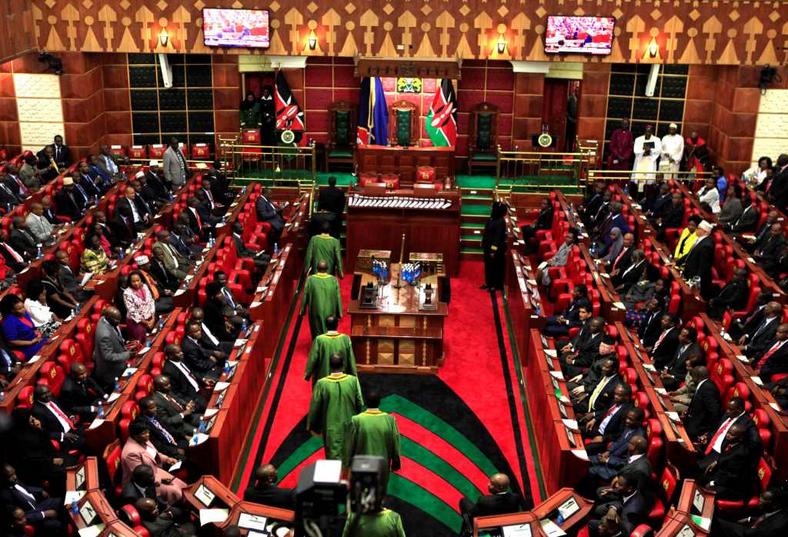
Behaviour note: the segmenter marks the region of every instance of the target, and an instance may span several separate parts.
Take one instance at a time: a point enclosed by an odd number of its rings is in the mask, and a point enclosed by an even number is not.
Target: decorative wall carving
[[[64,133],[63,111],[61,97],[60,79],[57,75],[43,74],[26,74],[14,73],[13,78],[15,91],[22,148],[37,151],[46,144],[52,143],[53,135]]]
[[[612,54],[606,57],[561,56],[553,59],[594,62],[660,62],[694,64],[776,65],[786,61],[785,36],[788,32],[788,12],[783,1],[735,0],[462,0],[437,2],[433,0],[343,0],[339,2],[321,2],[302,0],[211,0],[31,0],[37,45],[53,51],[111,52],[215,52],[233,54],[262,53],[229,49],[207,49],[203,44],[201,9],[205,7],[266,8],[271,12],[271,45],[268,54],[291,55],[489,59],[546,60],[542,39],[548,14],[613,15],[618,21]],[[164,48],[158,41],[158,33],[166,28],[170,40]],[[318,40],[314,51],[309,49],[306,41],[313,30]],[[495,47],[501,35],[508,44],[502,55]],[[658,46],[657,56],[651,57],[646,51],[653,40]]]

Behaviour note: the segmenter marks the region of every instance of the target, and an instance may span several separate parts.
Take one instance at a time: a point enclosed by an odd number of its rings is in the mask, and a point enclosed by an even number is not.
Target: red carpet
[[[457,502],[463,494],[475,495],[486,492],[487,476],[483,468],[497,458],[485,459],[492,449],[506,460],[494,463],[497,468],[511,472],[515,488],[538,493],[538,488],[531,482],[534,476],[532,454],[525,431],[524,417],[511,355],[507,347],[508,367],[504,371],[490,294],[477,288],[483,279],[481,262],[463,262],[460,277],[452,279],[452,297],[445,332],[445,362],[436,379],[414,375],[394,375],[374,375],[374,381],[399,387],[390,396],[402,395],[402,406],[396,411],[403,442],[403,467],[399,475],[411,487],[428,492],[445,509],[456,510]],[[286,456],[293,452],[293,435],[302,435],[311,395],[311,383],[303,380],[303,372],[311,342],[307,322],[303,319],[290,360],[282,359],[272,381],[276,386],[284,374],[280,398],[270,397],[260,423],[272,420],[269,427],[259,427],[252,454],[257,453],[257,461],[272,461],[276,454],[281,463],[283,454],[279,449],[288,444]],[[418,406],[418,401],[404,392],[415,389],[418,400],[419,384],[430,380],[446,387],[474,416],[456,416],[455,423],[445,416],[440,418]],[[284,486],[293,486],[302,467],[321,457],[322,451],[313,452],[307,448],[302,457],[287,467],[280,476]],[[470,418],[487,430],[470,438],[459,422]],[[470,453],[457,440],[458,427],[468,440],[486,453]],[[343,305],[348,304],[351,278],[347,276],[341,283]],[[244,487],[255,464],[247,464],[241,482]],[[349,319],[346,315],[340,325],[340,331],[349,331]],[[513,410],[509,403],[512,390],[515,403]],[[399,491],[401,499],[407,501],[404,489]],[[519,456],[517,443],[521,443],[523,456]],[[504,334],[504,344],[508,346],[508,335]],[[305,437],[296,444],[304,446]],[[268,431],[267,437],[261,438],[264,430]],[[498,296],[497,304],[500,311],[501,301]]]

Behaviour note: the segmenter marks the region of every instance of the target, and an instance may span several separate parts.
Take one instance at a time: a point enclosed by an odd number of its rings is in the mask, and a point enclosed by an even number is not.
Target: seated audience
[[[115,213],[112,219],[109,223],[109,227],[115,240],[114,246],[123,250],[128,249],[136,240],[136,231],[134,227],[131,210],[128,204],[123,204],[116,207]]]
[[[172,392],[172,384],[168,376],[161,374],[154,378],[154,391],[152,396],[157,406],[157,411],[156,415],[159,421],[166,426],[179,430],[190,436],[194,431],[194,427],[198,426],[200,419],[200,415],[197,411],[197,402],[194,400],[186,400],[180,399],[177,395]]]
[[[625,413],[625,417],[623,421],[623,426],[615,436],[605,435],[611,439],[605,446],[605,450],[598,454],[590,455],[590,463],[589,474],[594,478],[609,481],[631,462],[636,462],[630,460],[636,449],[637,445],[629,442],[636,437],[645,438],[645,431],[641,425],[645,415],[642,409],[630,407]]]
[[[203,333],[203,337],[209,341],[209,345],[215,346],[227,354],[231,352],[237,336],[237,332],[231,322],[219,311],[218,317],[211,322],[212,329],[208,325],[204,308],[195,307],[190,310],[189,321],[200,322]],[[224,300],[215,292],[214,281],[206,287],[206,307],[214,300]]]
[[[68,255],[65,251],[59,250],[55,253],[55,261],[56,265],[48,265],[46,260],[42,266],[45,275],[54,277],[59,285],[58,289],[63,289],[63,298],[73,298],[75,302],[83,302],[91,296],[91,292],[83,289],[81,285],[81,280],[74,272],[71,267]],[[68,304],[61,304],[62,307]]]
[[[606,268],[612,279],[617,277],[631,264],[631,256],[633,251],[634,237],[634,233],[627,233],[623,235],[623,243],[621,251],[607,263]]]
[[[679,321],[677,317],[663,313],[661,317],[659,333],[654,329],[654,333],[658,334],[652,344],[650,341],[643,341],[644,346],[651,356],[654,366],[658,369],[662,369],[675,358],[677,350],[681,344],[680,339],[681,328],[678,325]]]
[[[88,375],[87,367],[80,363],[73,363],[60,391],[59,402],[64,411],[69,415],[78,416],[82,423],[90,423],[97,414],[99,406],[103,404],[106,393],[96,381]]]
[[[775,338],[778,326],[783,315],[782,305],[779,302],[773,301],[766,304],[762,320],[757,324],[752,324],[741,336],[738,341],[739,346],[741,350],[747,357],[752,359],[761,356],[771,345]]]
[[[705,185],[697,192],[699,203],[706,203],[714,214],[719,214],[721,209],[720,204],[720,193],[717,187],[715,179],[710,177],[705,180]]]
[[[34,155],[30,155],[24,159],[24,162],[19,171],[19,178],[32,193],[38,191],[41,187],[42,181],[41,183],[40,173],[37,167],[37,160]]]
[[[188,216],[182,213],[174,224],[169,236],[169,244],[182,256],[189,259],[194,259],[203,249],[202,245],[196,242],[193,235],[189,234],[188,225],[184,220],[188,220]]]
[[[261,222],[268,222],[271,226],[271,235],[269,238],[269,244],[274,244],[278,242],[285,225],[285,221],[281,215],[281,210],[271,199],[271,189],[266,187],[256,201],[255,205],[257,220]]]
[[[599,502],[594,508],[593,513],[600,518],[591,520],[588,525],[589,535],[595,537],[599,536],[599,528],[604,517],[618,516],[623,535],[630,535],[636,526],[642,523],[647,515],[648,503],[644,494],[637,488],[638,478],[622,472],[615,477],[611,485],[601,490],[598,498]],[[635,437],[641,439],[645,444],[645,440],[641,437]]]
[[[740,216],[736,219],[723,224],[723,228],[736,238],[740,238],[740,234],[755,232],[759,219],[759,213],[757,208],[748,194],[743,196],[741,200],[742,208]]]
[[[626,295],[633,286],[638,283],[645,274],[648,266],[643,250],[637,249],[632,252],[630,263],[625,269],[611,279],[617,292],[622,295]]]
[[[45,334],[51,334],[60,324],[61,319],[56,316],[47,304],[46,292],[42,283],[40,280],[32,280],[27,284],[26,297],[23,303],[25,310],[33,322],[36,328]]]
[[[295,509],[295,490],[276,486],[278,480],[276,467],[271,464],[264,464],[257,468],[254,479],[244,493],[243,500],[284,509]]]
[[[738,221],[743,212],[743,205],[737,188],[733,188],[729,190],[723,205],[717,219],[718,225],[726,229],[732,224]]]
[[[688,358],[702,355],[701,350],[697,343],[697,330],[691,326],[685,326],[680,330],[678,338],[679,344],[674,355],[668,363],[658,365],[655,361],[654,365],[660,372],[660,378],[666,390],[672,391],[678,388],[686,375],[686,362]]]
[[[48,434],[50,439],[59,443],[61,448],[67,452],[74,449],[80,450],[84,444],[84,439],[80,430],[71,418],[67,415],[56,401],[47,385],[39,384],[34,388],[33,403],[31,414],[41,422],[42,430]]]
[[[489,495],[481,496],[474,502],[467,498],[461,498],[459,506],[463,518],[465,527],[473,527],[473,519],[477,517],[514,513],[526,510],[528,506],[521,495],[510,490],[510,481],[508,476],[501,473],[491,475],[488,485]]]
[[[76,463],[73,458],[63,454],[58,442],[52,442],[49,435],[43,428],[41,421],[36,417],[32,415],[30,408],[17,407],[12,412],[13,423],[8,436],[9,441],[6,450],[9,462],[19,469],[19,474],[22,480],[32,485],[40,486],[47,482],[49,490],[57,494],[63,494],[65,481],[65,473],[67,465]]]
[[[753,459],[757,461],[762,453],[762,446],[756,424],[746,412],[744,401],[738,397],[732,397],[727,403],[721,421],[714,431],[710,432],[706,438],[701,438],[698,445],[700,453],[707,457],[708,461],[715,460],[724,451],[726,435],[732,426],[739,425],[744,428],[744,435],[742,440]],[[706,466],[701,462],[702,469]]]
[[[698,226],[703,219],[697,215],[693,215],[688,218],[687,225],[682,231],[676,244],[673,259],[677,266],[683,266],[686,260],[687,253],[689,253],[698,237],[696,232]]]
[[[642,308],[638,311],[627,312],[627,324],[633,326],[637,326],[637,335],[644,347],[648,349],[653,349],[654,345],[661,334],[663,330],[662,325],[662,320],[664,316],[663,309],[663,301],[657,296],[652,296],[645,299],[645,303]],[[658,286],[664,286],[664,280],[659,279],[654,285],[652,289],[656,290]],[[629,296],[639,287],[639,283],[626,294]],[[641,302],[637,302],[632,306],[636,307]]]
[[[24,511],[25,522],[32,525],[46,535],[58,535],[65,530],[65,516],[62,498],[51,497],[43,489],[25,484],[18,481],[16,471],[12,466],[4,464],[0,473],[0,500],[5,507],[14,506]]]
[[[190,537],[195,535],[195,526],[190,522],[181,522],[175,519],[171,511],[161,511],[158,504],[155,499],[147,498],[140,498],[135,503],[135,507],[139,514],[143,526],[151,537]]]
[[[150,441],[160,453],[172,457],[179,458],[183,458],[185,454],[185,448],[194,431],[193,427],[184,427],[165,424],[158,419],[158,410],[156,401],[153,397],[149,396],[140,400],[139,404],[140,408],[140,414],[138,419],[147,424],[150,432]]]
[[[728,328],[727,334],[731,341],[739,342],[742,336],[747,333],[750,333],[758,327],[764,319],[766,310],[766,305],[772,300],[772,295],[770,291],[766,290],[762,290],[756,298],[756,302],[752,310],[747,313],[746,317],[736,318],[732,320]]]
[[[776,223],[771,226],[768,234],[761,243],[757,245],[752,254],[757,264],[763,268],[768,273],[775,273],[779,264],[779,260],[782,255],[785,244],[785,239],[782,230],[782,224]]]
[[[2,255],[5,265],[15,273],[20,273],[28,267],[28,262],[22,253],[18,251],[10,244],[7,232],[0,228],[0,255]]]
[[[66,221],[76,222],[83,216],[87,208],[87,198],[76,188],[72,177],[65,177],[63,180],[63,186],[55,195],[55,203],[57,211],[57,215],[69,219]]]
[[[673,404],[674,409],[677,413],[682,414],[686,412],[690,403],[693,399],[696,387],[696,382],[693,373],[693,369],[698,366],[705,365],[705,361],[699,356],[691,356],[686,359],[685,365],[687,372],[682,385],[676,389],[667,394],[670,400]]]
[[[780,487],[773,487],[765,491],[759,496],[758,507],[758,513],[735,521],[716,516],[712,519],[711,535],[723,537],[769,537],[785,534],[788,529],[788,512],[786,502],[786,491],[784,486]]]
[[[228,281],[227,274],[223,271],[219,270],[214,273],[214,281],[218,283],[221,287],[221,292],[225,297],[227,306],[233,311],[233,315],[238,318],[249,319],[248,312],[235,298],[228,286]],[[234,322],[240,323],[240,319],[234,319]]]
[[[581,383],[570,391],[571,397],[580,425],[584,425],[596,416],[602,416],[612,405],[614,391],[620,380],[617,369],[617,362],[612,358],[605,357],[611,353],[608,347],[614,347],[612,342],[607,341],[600,344],[600,355],[606,356],[599,361],[599,375],[592,370],[585,374]]]
[[[757,478],[756,467],[758,462],[754,460],[745,440],[746,429],[744,425],[736,423],[727,430],[720,453],[715,452],[700,461],[700,465],[703,470],[698,480],[700,484],[714,492],[717,499],[734,500],[746,500],[752,496]],[[710,462],[706,459],[710,457],[714,459]]]
[[[631,407],[632,389],[628,384],[620,383],[615,386],[611,403],[609,407],[603,410],[599,410],[584,417],[581,432],[585,438],[590,439],[590,443],[586,444],[586,448],[589,453],[596,452],[603,448],[610,439],[615,438],[623,429],[626,414]]]
[[[253,262],[257,271],[264,272],[270,261],[271,257],[263,250],[256,252],[248,248],[244,242],[242,235],[243,231],[243,225],[237,221],[233,223],[232,230],[232,236],[236,251],[236,256],[240,259],[251,259]]]
[[[179,502],[182,498],[183,489],[187,487],[186,483],[170,474],[164,468],[169,467],[179,461],[175,458],[159,453],[150,440],[150,428],[143,420],[136,420],[129,425],[129,437],[122,449],[121,458],[122,482],[125,486],[130,480],[134,469],[141,464],[146,464],[153,469],[156,481],[161,484],[158,491],[164,500],[170,504]]]
[[[551,277],[549,273],[549,268],[556,267],[564,267],[568,261],[569,255],[577,239],[576,234],[570,230],[564,238],[564,241],[558,249],[549,259],[544,261],[538,266],[537,279],[543,286],[549,286],[551,281]]]
[[[163,262],[164,267],[169,274],[177,280],[182,281],[191,267],[187,257],[182,256],[169,244],[169,231],[165,230],[160,230],[156,232],[157,241],[152,244],[152,252],[155,258]]]
[[[165,362],[161,372],[171,380],[172,393],[183,401],[194,401],[199,412],[203,412],[206,406],[206,400],[199,392],[212,389],[216,381],[215,378],[204,376],[192,370],[184,361],[184,355],[180,345],[170,344],[165,347]]]
[[[542,230],[549,230],[552,228],[554,209],[549,197],[544,197],[540,203],[540,209],[536,219],[533,224],[525,225],[520,228],[527,253],[532,253],[533,249],[532,240],[535,236],[537,231]]]
[[[30,210],[25,220],[28,231],[32,234],[37,243],[46,244],[51,244],[55,242],[54,227],[43,215],[43,207],[40,202],[35,202],[30,205]]]
[[[15,216],[12,221],[12,226],[9,235],[10,244],[17,252],[21,253],[26,260],[31,261],[38,258],[39,248],[39,244],[31,233],[27,229],[25,219],[20,216]]]
[[[788,339],[788,324],[783,323],[778,326],[772,345],[765,352],[754,360],[751,365],[756,371],[763,382],[769,383],[775,375],[788,373],[788,348],[785,344]]]
[[[190,321],[186,327],[186,334],[182,342],[184,361],[187,366],[193,371],[199,375],[204,375],[216,379],[221,373],[220,367],[224,362],[226,358],[226,354],[219,350],[218,347],[213,347],[203,336],[201,323]]]
[[[731,310],[738,311],[746,307],[749,296],[749,281],[747,269],[742,268],[734,269],[733,278],[715,296],[709,299],[708,308],[707,312],[712,319],[721,320],[725,311]]]
[[[573,377],[584,372],[598,358],[599,352],[599,347],[604,335],[605,322],[603,318],[599,317],[590,320],[588,328],[584,324],[573,339],[560,349],[560,356],[561,368],[567,376]]]

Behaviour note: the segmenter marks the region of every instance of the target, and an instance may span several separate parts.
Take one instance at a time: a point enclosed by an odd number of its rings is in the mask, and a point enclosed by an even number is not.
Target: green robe
[[[342,276],[343,272],[342,263],[341,248],[339,240],[326,233],[313,236],[310,240],[307,249],[305,259],[305,267],[313,273],[317,273],[317,266],[320,261],[325,261],[328,266],[327,273],[335,275]]]
[[[312,378],[313,386],[317,383],[318,380],[329,375],[330,371],[330,359],[331,355],[337,352],[344,356],[345,362],[343,372],[357,376],[357,372],[355,359],[350,338],[348,335],[332,331],[318,336],[314,339],[309,355],[305,373],[305,380]]]
[[[342,307],[339,284],[335,277],[325,273],[318,273],[308,277],[304,288],[301,305],[300,314],[303,315],[307,307],[309,308],[309,319],[311,335],[313,339],[327,331],[325,320],[330,316],[341,317]]]
[[[400,467],[400,439],[395,417],[378,409],[369,409],[352,417],[350,426],[350,430],[344,462],[348,468],[354,455],[369,455],[382,457],[385,461],[383,478],[384,484],[384,490],[388,480],[389,469],[398,470]]]
[[[394,511],[388,509],[384,509],[378,513],[358,515],[351,513],[348,518],[343,532],[342,537],[406,537],[403,527],[400,515]],[[354,519],[359,516],[358,523],[354,524]]]
[[[322,433],[324,441],[325,455],[327,459],[341,460],[344,453],[345,438],[350,420],[359,412],[363,406],[361,390],[357,377],[340,373],[332,373],[318,381],[313,391],[312,399],[307,420],[307,429],[316,433]]]

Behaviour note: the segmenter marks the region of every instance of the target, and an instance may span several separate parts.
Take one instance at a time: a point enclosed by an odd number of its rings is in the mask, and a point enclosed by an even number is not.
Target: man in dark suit
[[[86,197],[76,189],[74,181],[72,177],[65,177],[63,180],[63,187],[55,195],[55,202],[57,210],[57,215],[65,217],[75,222],[81,218],[86,209],[87,202]]]
[[[139,188],[138,193],[147,203],[151,208],[155,210],[160,208],[171,201],[171,195],[164,185],[160,181],[155,173],[145,173],[141,171],[135,175],[135,181],[139,183]]]
[[[595,412],[584,422],[584,426],[581,430],[583,436],[590,439],[590,443],[586,445],[586,450],[590,453],[597,453],[603,451],[611,441],[617,437],[625,427],[626,416],[631,407],[632,389],[627,383],[620,383],[615,386],[611,405],[607,409]]]
[[[593,377],[589,381],[572,389],[570,393],[575,410],[578,415],[578,423],[584,425],[596,415],[603,415],[612,404],[614,391],[620,380],[617,370],[617,362],[611,358],[603,358],[599,364],[599,373],[598,378],[594,371],[590,369],[586,374],[586,377]],[[609,347],[614,345],[604,342],[599,345]],[[601,354],[606,349],[599,349]]]
[[[644,495],[638,488],[638,481],[636,477],[622,472],[614,478],[611,486],[601,489],[598,495],[599,504],[594,508],[594,514],[599,517],[615,516],[619,517],[623,535],[628,535],[646,518],[648,505]],[[601,519],[596,519],[589,522],[589,535],[597,537]]]
[[[634,248],[634,233],[625,233],[623,237],[622,249],[618,255],[607,264],[606,269],[611,278],[615,285],[616,281],[621,275],[631,264],[631,259]]]
[[[157,495],[154,471],[152,467],[146,464],[139,464],[132,472],[131,479],[123,487],[120,496],[121,505],[132,504],[141,498],[148,498],[153,499],[166,505]]]
[[[206,408],[206,399],[199,393],[205,388],[211,389],[215,383],[215,379],[205,376],[191,370],[187,364],[183,361],[184,355],[181,347],[175,344],[168,344],[164,350],[166,359],[161,372],[171,380],[171,393],[182,401],[195,401],[196,411],[201,412]]]
[[[739,339],[738,343],[742,351],[747,357],[752,359],[760,357],[773,343],[775,339],[778,326],[782,317],[782,307],[779,302],[774,301],[767,303],[764,312],[764,316],[762,320],[759,324],[743,334]]]
[[[205,197],[209,205],[211,214],[221,214],[226,211],[226,207],[222,198],[216,198],[214,195],[210,179],[203,177],[200,188],[197,192]]]
[[[730,521],[718,517],[714,517],[711,528],[711,535],[722,537],[772,537],[778,535],[784,535],[788,530],[788,509],[786,509],[786,492],[779,488],[770,488],[762,493],[759,498],[759,515],[753,515],[737,521]]]
[[[645,431],[642,425],[645,415],[643,409],[638,407],[630,408],[625,412],[624,426],[617,435],[613,436],[611,441],[605,450],[598,454],[590,454],[590,462],[589,475],[596,480],[600,479],[607,482],[615,476],[623,468],[629,464],[630,456],[636,451],[637,445],[630,442],[637,437],[645,439]],[[638,462],[639,458],[632,463]]]
[[[342,217],[345,205],[345,194],[343,190],[336,187],[336,177],[330,176],[328,180],[328,187],[324,188],[319,191],[318,204],[320,211],[325,211],[331,215],[331,235],[336,238],[340,237],[342,225]]]
[[[60,174],[60,169],[54,159],[54,147],[51,145],[47,145],[35,155],[38,157],[37,167],[39,171],[39,175],[42,183],[48,183],[55,179]]]
[[[251,259],[255,265],[256,269],[260,272],[264,272],[270,261],[271,257],[263,250],[259,252],[255,252],[247,247],[243,240],[243,225],[237,221],[233,223],[232,231],[232,235],[236,250],[236,256],[239,258]]]
[[[663,312],[662,303],[658,297],[653,297],[646,302],[646,311],[645,316],[642,320],[637,330],[638,336],[641,342],[646,349],[653,349],[655,343],[663,331],[662,326]]]
[[[603,318],[598,317],[591,320],[589,329],[587,331],[584,326],[569,344],[563,348],[560,361],[562,369],[567,376],[573,377],[584,372],[597,358],[599,354],[599,345],[602,341],[604,333],[605,322]]]
[[[187,209],[181,214],[185,214],[188,219],[188,227],[196,237],[201,238],[207,237],[207,235],[211,227],[208,223],[203,222],[201,214],[199,210],[200,202],[196,197],[190,197],[187,201]]]
[[[645,345],[646,350],[650,353],[655,366],[659,369],[663,368],[674,358],[679,345],[679,338],[680,330],[677,325],[679,319],[670,315],[666,314],[661,316],[660,326],[661,330],[655,340],[651,345]]]
[[[37,258],[38,247],[35,237],[29,232],[24,218],[20,216],[15,216],[12,221],[13,225],[9,237],[11,246],[18,252],[22,253],[27,260],[33,260]]]
[[[154,398],[149,396],[144,398],[140,402],[140,419],[144,421],[148,426],[150,433],[150,440],[158,451],[170,457],[183,458],[185,453],[184,450],[191,435],[187,435],[187,431],[179,427],[169,427],[158,420],[158,411],[156,402]]]
[[[196,401],[192,400],[187,401],[179,398],[172,391],[172,385],[168,376],[162,374],[154,378],[154,391],[152,396],[156,403],[157,407],[157,418],[161,423],[177,432],[181,432],[185,435],[191,435],[195,427],[199,425],[200,415],[196,412],[197,406]]]
[[[688,435],[694,442],[714,431],[718,423],[721,412],[721,401],[718,388],[709,378],[708,368],[704,366],[697,366],[690,372],[696,383],[696,388],[688,407],[683,417],[683,423]]]
[[[531,508],[518,493],[510,491],[510,482],[508,476],[502,473],[498,473],[491,476],[488,485],[488,490],[490,494],[479,497],[475,503],[467,498],[462,498],[459,505],[463,520],[463,528],[473,528],[473,518],[479,517],[515,513]]]
[[[670,190],[670,186],[666,183],[661,183],[658,195],[657,195],[649,205],[647,197],[640,200],[640,204],[645,211],[648,218],[652,221],[662,217],[665,211],[670,207],[672,200],[672,194]]]
[[[754,232],[757,226],[759,217],[759,212],[752,202],[749,195],[744,195],[742,198],[743,210],[740,216],[730,224],[726,226],[726,230],[731,233],[736,235],[744,233],[750,233]]]
[[[89,197],[95,199],[101,197],[106,190],[102,189],[103,182],[100,183],[101,179],[99,178],[95,179],[91,176],[88,163],[83,161],[79,166],[79,184]]]
[[[765,383],[771,382],[773,376],[779,374],[788,373],[788,345],[785,344],[788,339],[788,324],[783,323],[778,326],[776,333],[775,339],[769,348],[761,355],[752,362],[752,367],[758,371],[758,374]]]
[[[641,280],[648,266],[643,250],[637,249],[632,252],[628,264],[621,271],[611,278],[616,290],[621,296],[625,296],[629,291],[631,287]]]
[[[586,320],[590,318],[592,310],[588,295],[587,287],[583,284],[579,284],[574,287],[572,296],[572,300],[565,311],[557,315],[551,316],[547,318],[543,332],[546,336],[555,337],[566,336],[571,328],[578,328],[584,324]]]
[[[7,185],[19,199],[24,200],[31,195],[31,191],[19,177],[19,171],[17,167],[11,164],[6,164],[5,169],[7,176],[5,181]]]
[[[295,508],[295,490],[276,486],[278,479],[276,466],[269,464],[265,464],[256,469],[255,479],[246,489],[243,497],[244,501],[248,501],[274,507],[291,510]]]
[[[43,208],[43,215],[54,227],[63,223],[58,220],[57,216],[55,212],[52,208],[52,198],[48,195],[44,195],[40,201]]]
[[[127,213],[131,215],[132,225],[136,231],[141,231],[147,228],[150,224],[152,216],[148,209],[137,194],[135,189],[129,185],[125,190],[125,196],[118,199],[116,206],[116,210],[120,210],[121,207],[129,207]]]
[[[65,291],[78,300],[83,301],[89,298],[91,293],[82,289],[81,281],[75,274],[71,268],[69,262],[68,254],[62,250],[58,250],[55,254],[55,259],[58,265],[57,279]]]
[[[770,229],[768,235],[761,245],[758,246],[753,252],[753,256],[756,262],[768,273],[773,272],[778,263],[779,258],[782,254],[785,243],[785,238],[782,231],[782,223],[774,223]]]
[[[84,443],[84,439],[72,420],[53,398],[48,386],[39,384],[34,390],[34,398],[31,414],[41,422],[42,428],[52,440],[59,442],[64,452],[75,449],[80,449]]]
[[[182,223],[179,218],[173,226],[169,238],[169,244],[181,255],[190,259],[194,259],[197,254],[202,251],[202,245],[197,243],[184,233],[186,229],[183,229],[189,225]],[[188,217],[183,212],[181,216]]]
[[[738,341],[742,335],[752,332],[763,320],[765,313],[766,305],[771,301],[772,297],[771,291],[766,290],[762,290],[757,297],[753,308],[745,317],[733,319],[729,326],[728,333],[732,341]]]
[[[743,441],[746,445],[754,460],[758,460],[762,452],[761,442],[757,427],[751,417],[746,413],[744,401],[738,397],[732,397],[727,404],[721,421],[716,429],[698,438],[697,443],[698,451],[703,454],[705,458],[699,462],[702,470],[709,464],[714,461],[725,451],[727,434],[730,428],[735,425],[741,425],[745,431]]]
[[[654,365],[660,370],[660,376],[665,389],[672,391],[678,388],[683,381],[686,375],[686,364],[688,359],[693,356],[700,356],[702,353],[700,347],[696,344],[697,336],[697,330],[691,326],[685,326],[679,333],[678,339],[679,343],[672,360],[660,367],[656,364]]]
[[[204,226],[208,226],[211,230],[215,229],[216,225],[222,221],[222,217],[215,216],[214,211],[215,204],[213,204],[207,196],[204,190],[198,190],[195,194],[196,198],[198,201],[197,210]]]
[[[731,309],[735,311],[741,310],[747,305],[747,301],[749,297],[749,288],[748,273],[746,269],[742,268],[737,268],[734,272],[732,280],[728,283],[713,297],[709,299],[709,306],[708,310],[709,316],[716,320],[721,320],[724,313],[727,309]]]
[[[27,523],[34,525],[46,535],[60,535],[65,528],[64,522],[63,498],[51,498],[43,489],[23,484],[18,481],[15,469],[6,463],[2,468],[2,482],[0,490],[0,501],[5,507],[15,506],[24,510]]]
[[[267,222],[271,225],[271,237],[269,237],[269,243],[277,243],[284,228],[285,222],[281,215],[281,210],[274,205],[270,198],[271,193],[270,188],[266,188],[263,192],[257,199],[255,205],[257,217],[258,221]]]
[[[69,147],[65,145],[62,136],[57,135],[54,137],[53,152],[53,158],[57,165],[61,169],[66,168],[72,163],[72,159]]]
[[[682,274],[685,280],[689,281],[695,279],[699,279],[699,286],[702,297],[708,300],[711,295],[711,271],[714,259],[714,243],[710,235],[713,225],[703,220],[698,226],[696,230],[697,238],[690,251],[687,255]]]
[[[109,226],[116,241],[113,246],[126,249],[136,240],[136,231],[134,225],[130,207],[128,204],[121,204],[116,207],[113,218],[109,221]]]
[[[716,493],[716,498],[730,500],[741,500],[750,498],[754,490],[757,475],[756,470],[757,462],[753,458],[745,441],[745,426],[741,424],[735,424],[729,428],[726,435],[722,452],[717,455],[716,460],[705,466],[705,470],[699,478],[699,482]]]
[[[147,530],[151,537],[181,537],[195,534],[195,529],[190,522],[180,523],[176,519],[171,513],[163,512],[159,509],[158,501],[147,497],[138,499],[134,504],[140,516],[143,527]]]
[[[89,377],[86,367],[80,363],[74,363],[71,367],[70,374],[62,384],[59,398],[59,402],[64,411],[70,415],[78,415],[83,423],[88,423],[97,415],[98,407],[105,395],[104,391],[95,380]]]
[[[683,199],[681,194],[677,192],[672,194],[670,205],[663,211],[663,215],[656,222],[656,226],[661,236],[664,236],[664,231],[667,229],[679,229],[683,226],[685,209]]]
[[[14,207],[21,203],[23,199],[16,191],[16,189],[12,187],[16,185],[9,185],[7,174],[4,168],[0,166],[0,205],[4,206],[7,209]]]
[[[203,336],[201,323],[189,321],[186,327],[186,335],[182,342],[182,346],[184,357],[184,361],[192,371],[198,374],[205,375],[213,378],[217,378],[221,372],[219,368],[226,359],[226,354],[221,351],[217,348],[209,348],[208,343]]]
[[[16,273],[23,271],[28,265],[23,252],[19,252],[10,244],[7,232],[4,230],[0,229],[0,253],[5,261],[5,265],[11,269]]]
[[[602,199],[594,211],[589,211],[587,214],[589,218],[589,223],[588,228],[593,231],[597,230],[607,218],[610,213],[610,204],[612,200],[612,191],[608,189],[605,189],[602,194]]]

